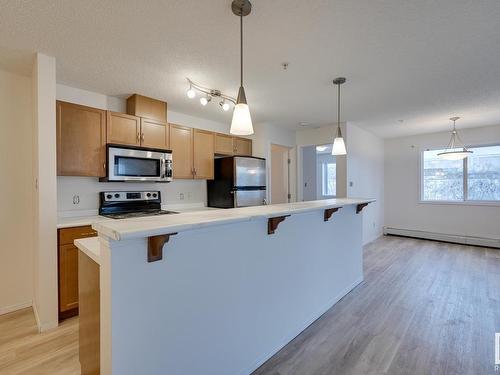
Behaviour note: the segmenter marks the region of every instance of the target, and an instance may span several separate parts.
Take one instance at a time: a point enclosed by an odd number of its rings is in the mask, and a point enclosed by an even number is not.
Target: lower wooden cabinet
[[[64,228],[58,230],[58,289],[59,319],[61,320],[73,316],[78,315],[78,278],[78,256],[79,250],[74,246],[73,241],[79,238],[93,237],[98,234],[89,226],[83,226],[81,227]]]

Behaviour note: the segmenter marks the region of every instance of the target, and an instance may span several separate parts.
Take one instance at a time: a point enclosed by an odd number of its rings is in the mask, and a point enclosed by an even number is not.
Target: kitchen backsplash
[[[99,206],[99,197],[98,193],[102,191],[124,191],[147,190],[157,190],[161,191],[162,199],[162,204],[201,204],[206,205],[206,180],[175,180],[170,183],[111,183],[99,182],[97,178],[61,176],[57,178],[57,186],[58,212],[73,211],[84,211],[97,210]]]

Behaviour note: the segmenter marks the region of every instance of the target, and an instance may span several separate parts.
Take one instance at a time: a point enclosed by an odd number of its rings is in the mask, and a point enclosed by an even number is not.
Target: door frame
[[[287,199],[288,203],[296,201],[296,186],[297,178],[296,180],[297,173],[296,166],[297,168],[296,157],[296,147],[294,146],[285,145],[273,142],[268,142],[268,163],[266,163],[267,167],[267,200],[269,204],[273,204],[272,199],[271,193],[272,187],[272,167],[272,145],[282,147],[288,149],[288,159],[291,161],[287,164],[288,168],[288,193],[290,198]]]

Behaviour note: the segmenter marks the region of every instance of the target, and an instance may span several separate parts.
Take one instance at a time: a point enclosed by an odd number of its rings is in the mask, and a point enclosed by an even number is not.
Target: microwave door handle
[[[161,168],[160,179],[164,179],[166,175],[166,166],[165,159],[163,158],[159,160],[161,161],[161,163],[160,170]]]

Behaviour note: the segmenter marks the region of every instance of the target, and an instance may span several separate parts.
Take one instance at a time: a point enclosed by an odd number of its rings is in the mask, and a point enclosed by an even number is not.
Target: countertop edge
[[[91,237],[89,238],[76,239],[74,242],[75,246],[81,251],[94,261],[100,266],[100,241],[98,237]]]
[[[274,206],[276,211],[259,213],[245,213],[245,208],[241,209],[241,214],[235,216],[212,219],[208,219],[191,223],[174,224],[166,225],[151,224],[151,228],[139,230],[118,230],[111,227],[109,222],[96,222],[92,224],[93,229],[105,236],[116,241],[147,237],[170,233],[175,233],[221,225],[256,220],[267,219],[273,217],[282,216],[305,213],[320,210],[375,202],[375,199],[367,198],[349,198],[342,202],[342,199],[335,199],[339,202],[330,202],[333,200],[314,201],[310,201],[311,206],[301,207],[308,202],[298,202],[294,203],[277,205],[259,206],[262,210],[267,211]],[[248,206],[246,209],[256,209]],[[299,207],[292,207],[295,205]]]

